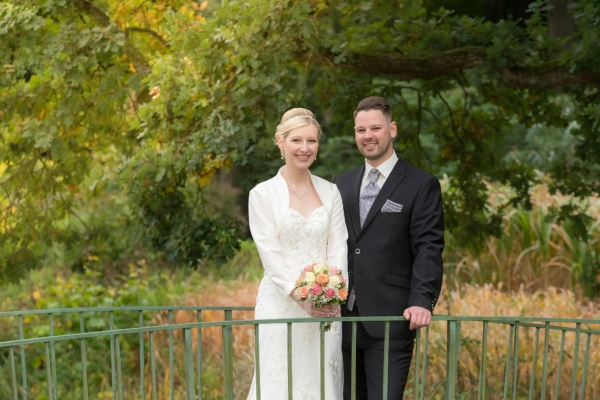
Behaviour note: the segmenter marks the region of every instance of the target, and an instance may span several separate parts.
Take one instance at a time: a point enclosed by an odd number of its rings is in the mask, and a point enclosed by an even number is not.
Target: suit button
[[[353,271],[349,271],[349,275],[350,277],[353,276]]]
[[[360,254],[361,250],[358,248],[355,249],[355,254]]]

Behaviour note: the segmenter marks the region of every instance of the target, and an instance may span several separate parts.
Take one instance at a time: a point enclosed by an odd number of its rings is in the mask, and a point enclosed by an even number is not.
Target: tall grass
[[[600,252],[600,199],[596,197],[588,199],[587,213],[596,221],[588,230],[590,241],[584,241],[571,234],[565,226],[550,218],[549,213],[550,207],[568,204],[569,198],[559,195],[551,195],[544,185],[540,185],[533,190],[533,207],[532,211],[512,210],[505,218],[503,234],[498,238],[491,237],[486,239],[485,246],[482,252],[456,247],[451,234],[446,235],[447,246],[444,252],[445,272],[448,284],[455,289],[462,283],[481,284],[489,283],[509,291],[522,290],[532,291],[554,287],[569,289],[581,297],[590,282],[581,281],[585,276],[584,271],[597,271]],[[489,203],[496,205],[506,201],[506,194],[497,188],[493,188]]]

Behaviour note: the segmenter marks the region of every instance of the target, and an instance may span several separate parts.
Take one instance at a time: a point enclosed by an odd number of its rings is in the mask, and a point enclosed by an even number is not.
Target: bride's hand
[[[339,316],[341,311],[340,306],[328,305],[321,307],[315,307],[312,303],[304,302],[299,302],[299,305],[303,308],[306,313],[312,317],[318,318],[335,317]]]
[[[341,315],[341,310],[340,306],[332,305],[331,304],[321,307],[315,307],[312,303],[305,301],[299,301],[297,297],[293,291],[290,295],[305,312],[310,316],[316,318],[337,317]]]

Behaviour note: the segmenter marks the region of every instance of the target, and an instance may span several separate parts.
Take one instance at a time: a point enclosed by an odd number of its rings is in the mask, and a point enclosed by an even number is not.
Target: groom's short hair
[[[390,106],[388,102],[384,99],[380,97],[375,96],[371,96],[362,100],[357,106],[354,112],[354,118],[356,119],[358,112],[363,111],[376,110],[380,110],[386,119],[390,122],[392,121],[392,111]]]

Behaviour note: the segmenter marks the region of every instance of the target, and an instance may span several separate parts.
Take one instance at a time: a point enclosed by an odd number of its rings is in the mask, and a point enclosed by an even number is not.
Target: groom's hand
[[[413,306],[406,309],[403,314],[404,318],[410,321],[410,325],[409,329],[412,330],[428,326],[431,320],[432,313],[428,310],[422,307],[417,306]]]

